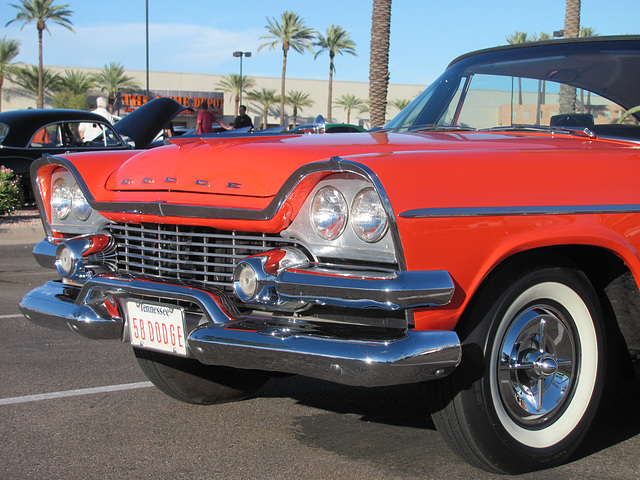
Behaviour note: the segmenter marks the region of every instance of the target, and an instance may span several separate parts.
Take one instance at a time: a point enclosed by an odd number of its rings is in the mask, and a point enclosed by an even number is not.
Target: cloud
[[[198,73],[210,73],[226,63],[233,62],[232,52],[238,50],[256,52],[261,42],[259,38],[263,33],[262,29],[250,29],[243,31],[229,31],[210,27],[175,23],[173,24],[150,24],[149,37],[150,69],[158,71],[178,71]],[[146,69],[146,29],[144,23],[127,23],[82,27],[74,27],[75,33],[61,28],[51,28],[51,35],[44,35],[44,64],[54,65],[101,68],[112,61],[121,63],[128,69]],[[21,52],[16,61],[35,64],[38,60],[36,28],[31,29],[27,26],[22,31],[18,28],[7,28],[7,38],[14,38],[21,41]]]

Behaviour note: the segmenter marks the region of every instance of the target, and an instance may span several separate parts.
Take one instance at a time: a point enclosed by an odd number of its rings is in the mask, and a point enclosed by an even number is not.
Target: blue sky
[[[304,18],[307,25],[322,32],[333,23],[350,32],[359,57],[348,55],[336,57],[337,80],[368,82],[369,48],[372,0],[321,0],[317,1],[283,0],[149,0],[150,34],[150,69],[158,71],[225,74],[239,72],[239,59],[232,57],[232,51],[252,51],[252,57],[243,59],[243,74],[251,76],[280,77],[282,65],[282,50],[257,49],[265,40],[259,38],[266,33],[267,17],[278,17],[288,9]],[[437,77],[455,57],[473,50],[505,44],[505,36],[518,30],[530,33],[552,32],[563,28],[565,0],[448,0],[394,0],[392,6],[390,69],[392,83],[426,85]],[[74,67],[101,67],[114,60],[129,69],[145,70],[145,0],[57,0],[56,4],[69,3],[75,34],[52,24],[51,35],[44,35],[44,64]],[[640,0],[582,0],[581,25],[595,28],[599,35],[640,33]],[[37,37],[35,24],[28,24],[22,30],[17,22],[5,28],[6,22],[15,17],[15,9],[8,5],[19,0],[0,0],[0,23],[4,26],[2,35],[22,41],[21,52],[16,61],[37,64]],[[325,52],[316,58],[309,51],[303,55],[292,52],[289,57],[287,77],[324,79],[328,77],[328,56]]]

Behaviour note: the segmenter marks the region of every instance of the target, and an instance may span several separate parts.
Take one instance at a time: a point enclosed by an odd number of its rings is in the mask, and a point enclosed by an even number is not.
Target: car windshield
[[[637,106],[633,103],[624,106],[610,99],[625,97],[602,85],[595,85],[596,80],[604,82],[611,80],[573,69],[558,70],[560,65],[584,65],[585,70],[593,69],[607,54],[614,59],[609,62],[615,66],[622,62],[612,54],[600,52],[596,54],[582,55],[579,62],[567,54],[539,58],[510,60],[508,50],[498,60],[486,61],[485,57],[479,55],[476,64],[473,57],[454,64],[438,79],[385,127],[397,131],[545,129],[612,130],[608,126],[616,126],[621,130],[638,124],[638,119],[628,109]],[[619,84],[626,87],[621,80],[614,80]],[[632,56],[625,51],[625,58]],[[637,51],[634,56],[640,58]],[[585,88],[586,84],[593,88]]]

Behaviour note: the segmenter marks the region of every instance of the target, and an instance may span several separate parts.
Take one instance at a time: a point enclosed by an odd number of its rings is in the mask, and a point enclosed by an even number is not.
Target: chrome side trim
[[[587,214],[640,213],[640,204],[617,204],[615,205],[568,205],[544,206],[466,207],[434,208],[423,208],[410,210],[400,213],[400,217],[409,219],[422,218],[465,217],[506,216],[560,215]]]
[[[26,317],[35,323],[50,328],[68,328],[86,337],[97,339],[124,339],[124,319],[111,316],[108,309],[101,308],[105,299],[120,296],[124,298],[143,294],[167,299],[186,300],[200,305],[205,313],[204,323],[192,330],[186,339],[189,355],[206,364],[299,374],[350,385],[365,386],[379,386],[418,382],[441,377],[451,373],[461,360],[461,346],[455,331],[409,331],[368,327],[341,328],[340,334],[328,328],[326,323],[310,322],[287,317],[242,316],[222,292],[207,292],[191,287],[103,276],[98,276],[85,284],[74,301],[64,295],[64,286],[58,282],[49,282],[27,294],[20,303],[20,309]]]

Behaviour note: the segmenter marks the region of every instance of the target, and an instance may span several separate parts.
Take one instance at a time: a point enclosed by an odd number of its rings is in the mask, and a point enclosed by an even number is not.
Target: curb
[[[0,227],[0,245],[35,244],[44,239],[45,235],[44,231],[41,225],[39,226],[18,226]]]
[[[36,244],[45,238],[44,230],[37,211],[31,210],[23,210],[15,212],[11,215],[0,218],[0,245]]]

